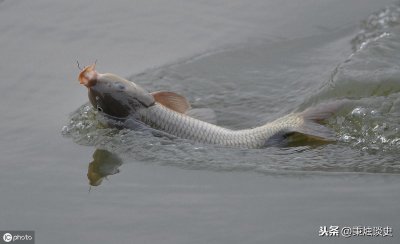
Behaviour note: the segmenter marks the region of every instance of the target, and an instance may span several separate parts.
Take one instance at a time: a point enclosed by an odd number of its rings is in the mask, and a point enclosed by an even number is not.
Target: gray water
[[[37,243],[354,243],[399,243],[400,131],[400,3],[391,1],[356,0],[246,1],[212,1],[190,2],[181,0],[163,1],[98,1],[95,6],[83,1],[6,1],[0,2],[0,93],[1,103],[0,152],[2,156],[0,170],[0,230],[35,230]],[[195,107],[214,108],[220,126],[238,129],[256,126],[294,111],[299,111],[328,101],[346,99],[352,101],[326,123],[336,132],[338,141],[332,144],[256,150],[224,148],[156,137],[141,132],[106,128],[98,121],[99,115],[89,106],[86,91],[76,80],[79,70],[76,64],[87,65],[97,59],[99,72],[112,72],[133,80],[150,91],[169,90],[185,95]],[[319,227],[332,225],[347,226],[391,226],[394,237],[318,237]]]

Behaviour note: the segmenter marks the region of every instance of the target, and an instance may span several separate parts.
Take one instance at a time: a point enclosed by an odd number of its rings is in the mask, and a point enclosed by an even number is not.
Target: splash
[[[382,101],[382,99],[377,99],[385,105],[381,107],[371,104],[366,106],[358,106],[342,117],[338,117],[336,126],[341,128],[340,131],[340,140],[349,144],[353,147],[365,152],[372,154],[381,154],[390,153],[397,154],[400,147],[400,129],[398,123],[399,116],[394,116],[387,112],[383,107],[392,106],[394,104],[387,101]]]
[[[116,129],[111,128],[107,127],[100,115],[93,109],[90,104],[83,105],[73,113],[70,116],[69,123],[63,127],[61,132],[63,136],[71,138],[77,143],[81,145],[94,146],[107,144],[108,141],[112,140],[117,135],[124,132]]]

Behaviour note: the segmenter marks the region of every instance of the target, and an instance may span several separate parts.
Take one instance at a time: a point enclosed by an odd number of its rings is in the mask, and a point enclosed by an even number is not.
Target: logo
[[[11,242],[13,237],[10,233],[5,233],[3,236],[3,240],[8,243],[9,242]]]
[[[0,244],[2,243],[29,244],[33,244],[35,243],[34,236],[34,231],[10,231],[12,230],[5,231],[1,231],[0,229],[0,236],[2,239],[0,238]]]

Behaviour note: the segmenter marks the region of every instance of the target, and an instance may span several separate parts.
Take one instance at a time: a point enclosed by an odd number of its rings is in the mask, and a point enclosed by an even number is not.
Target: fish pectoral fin
[[[137,119],[133,118],[129,118],[124,121],[123,122],[123,128],[128,128],[132,130],[139,131],[146,131],[150,130],[150,127],[141,121]]]
[[[170,109],[180,113],[186,113],[190,108],[191,107],[187,99],[183,96],[173,92],[165,91],[156,91],[158,92],[153,92],[150,94],[154,96],[155,101]]]
[[[186,115],[212,124],[217,124],[217,121],[215,111],[209,108],[195,108],[197,109],[192,109],[186,112]]]

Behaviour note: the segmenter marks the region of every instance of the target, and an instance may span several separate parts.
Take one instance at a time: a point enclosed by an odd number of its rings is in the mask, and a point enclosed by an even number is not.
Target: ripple
[[[333,127],[339,132],[339,142],[335,144],[330,144],[323,146],[307,146],[283,148],[245,149],[228,148],[219,146],[198,144],[186,140],[157,137],[145,132],[128,130],[121,130],[105,128],[97,118],[97,112],[86,105],[84,105],[71,116],[70,123],[63,128],[63,135],[73,139],[76,143],[109,151],[122,159],[124,163],[139,162],[180,167],[185,169],[198,170],[227,171],[251,171],[265,174],[291,172],[362,172],[385,173],[400,173],[400,168],[397,162],[397,154],[400,138],[398,129],[395,134],[387,133],[392,131],[391,124],[384,124],[371,115],[373,110],[362,107],[358,107],[343,116],[339,116],[331,120],[328,126]],[[365,111],[362,113],[354,113],[354,111]],[[390,156],[389,151],[394,152]],[[384,161],[381,156],[385,155]]]
[[[357,51],[363,48],[371,41],[377,40],[382,37],[389,34],[385,31],[392,27],[400,25],[400,8],[399,3],[392,5],[386,7],[370,15],[367,19],[362,22],[360,31],[358,33],[352,40],[353,50]]]

